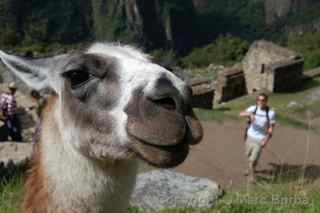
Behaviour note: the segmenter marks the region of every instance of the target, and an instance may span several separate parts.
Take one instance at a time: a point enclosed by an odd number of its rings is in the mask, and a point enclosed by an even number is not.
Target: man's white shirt
[[[251,106],[246,109],[247,112],[254,113],[256,109],[255,118],[255,120],[251,123],[248,129],[247,134],[250,137],[257,140],[262,141],[267,136],[267,132],[268,124],[267,114],[266,110],[263,110],[259,107],[255,105]],[[275,112],[271,109],[269,109],[269,112],[268,112],[270,124],[271,125],[275,123]]]

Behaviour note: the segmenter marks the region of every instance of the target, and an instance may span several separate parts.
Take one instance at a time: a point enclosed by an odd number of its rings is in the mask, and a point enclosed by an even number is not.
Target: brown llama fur
[[[41,139],[34,145],[34,152],[30,164],[30,168],[27,173],[27,179],[25,185],[25,192],[23,201],[22,206],[22,213],[41,213],[46,212],[50,201],[49,191],[48,190],[48,186],[46,182],[46,178],[43,170],[44,169],[41,161],[42,157],[41,144],[42,137],[40,132],[39,138]],[[44,110],[43,114],[43,122],[49,122],[51,112],[56,101],[57,97],[51,97],[49,100],[47,105]]]

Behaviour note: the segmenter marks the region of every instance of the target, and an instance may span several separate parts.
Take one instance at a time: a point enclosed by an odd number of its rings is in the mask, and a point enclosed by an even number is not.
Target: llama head
[[[141,52],[131,47],[108,44],[96,43],[83,52],[55,56],[50,58],[36,59],[29,59],[7,54],[0,50],[0,56],[4,64],[27,84],[34,89],[40,89],[48,87],[54,90],[58,97],[54,109],[54,117],[58,124],[60,133],[67,148],[89,158],[100,161],[131,158],[137,156],[153,165],[160,167],[169,167],[177,165],[183,161],[187,156],[190,144],[194,144],[200,141],[202,137],[202,129],[189,104],[191,91],[184,82],[162,67],[153,63]]]

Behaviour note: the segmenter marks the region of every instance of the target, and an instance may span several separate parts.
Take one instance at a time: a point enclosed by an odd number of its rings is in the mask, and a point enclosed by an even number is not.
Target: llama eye
[[[92,74],[91,74],[88,72],[83,70],[79,70],[75,69],[77,70],[71,70],[64,73],[63,72],[63,77],[67,78],[70,81],[71,85],[72,88],[76,88],[82,85],[87,82],[92,78]]]

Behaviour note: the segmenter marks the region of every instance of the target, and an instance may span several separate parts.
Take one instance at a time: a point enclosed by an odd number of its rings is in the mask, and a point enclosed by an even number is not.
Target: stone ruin
[[[231,100],[237,97],[240,97],[246,94],[246,86],[244,74],[242,69],[238,68],[227,68],[218,73],[217,82],[216,80],[215,88],[214,103],[217,104]]]
[[[291,91],[297,88],[301,83],[303,75],[303,69],[304,61],[302,56],[297,53],[293,51],[279,46],[273,43],[262,40],[253,43],[250,48],[243,61],[243,68],[245,76],[246,84],[249,95],[258,91],[279,92],[286,92]]]
[[[208,80],[198,78],[189,80],[189,85],[192,86],[194,94],[193,101],[193,107],[208,108],[214,104],[219,104],[247,94],[252,94],[260,91],[269,92],[289,92],[298,88],[305,77],[303,71],[304,60],[301,55],[291,50],[279,46],[273,43],[262,40],[254,42],[251,46],[242,63],[242,66],[238,66],[221,70],[218,74],[215,82],[213,83]]]
[[[193,94],[191,99],[191,103],[192,107],[198,108],[211,109],[213,108],[213,103],[215,91],[214,90],[214,84],[212,80],[208,78],[197,77],[189,80],[187,83],[192,89]]]

